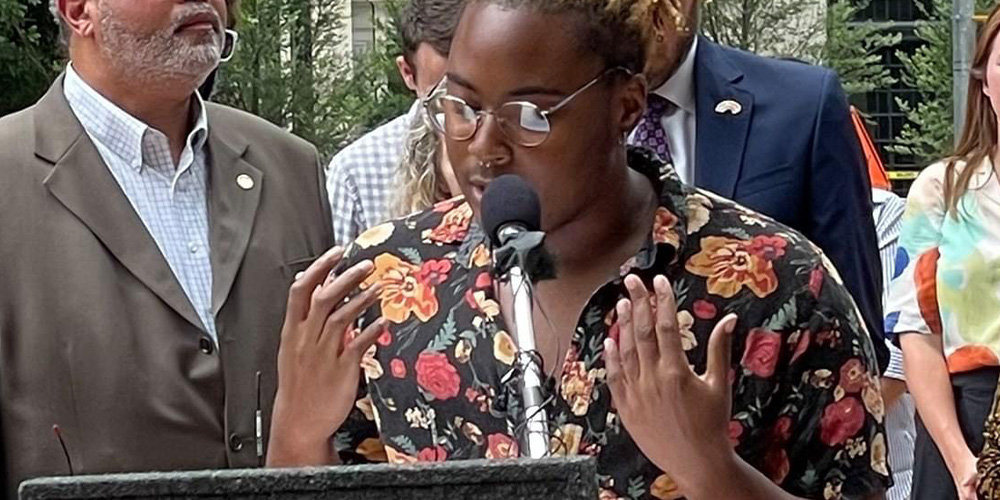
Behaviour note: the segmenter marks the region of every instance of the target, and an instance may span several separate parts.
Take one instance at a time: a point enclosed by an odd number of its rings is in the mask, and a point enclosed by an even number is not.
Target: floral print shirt
[[[1000,366],[1000,234],[1000,188],[991,160],[987,158],[978,165],[970,180],[968,191],[957,201],[957,215],[945,207],[944,194],[946,164],[942,162],[924,168],[910,189],[901,227],[895,267],[896,271],[886,309],[886,334],[910,333],[941,335],[950,373],[961,373],[985,367]],[[956,166],[956,174],[971,167],[960,161]]]
[[[712,194],[682,185],[673,170],[639,149],[629,153],[629,166],[646,174],[662,196],[650,237],[641,251],[622,266],[621,274],[634,273],[650,283],[655,274],[665,274],[674,286],[687,357],[698,373],[705,371],[707,341],[715,322],[732,311],[741,317],[734,339],[733,410],[728,436],[739,455],[784,489],[802,497],[821,499],[860,498],[889,486],[883,406],[873,350],[853,302],[832,267],[817,248],[793,230]],[[371,259],[377,268],[362,287],[382,283],[380,301],[361,321],[363,327],[382,315],[391,323],[361,363],[365,374],[355,410],[335,437],[335,446],[345,463],[384,458],[395,463],[485,458],[499,459],[519,456],[518,440],[523,427],[515,366],[516,347],[500,310],[487,241],[468,204],[457,198],[423,212],[375,227],[360,236],[347,252],[350,263]],[[602,499],[683,499],[674,482],[642,455],[617,416],[607,384],[601,343],[617,332],[614,304],[627,293],[619,276],[593,293],[580,318],[559,380],[548,380],[551,454],[597,456]]]

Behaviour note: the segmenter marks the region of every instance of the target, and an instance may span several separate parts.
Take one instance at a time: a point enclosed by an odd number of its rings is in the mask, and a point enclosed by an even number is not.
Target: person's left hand
[[[728,437],[728,426],[731,415],[731,384],[729,380],[732,334],[737,318],[734,314],[726,315],[715,327],[709,340],[707,369],[704,375],[698,376],[687,363],[677,322],[677,309],[672,287],[664,276],[654,278],[655,312],[650,294],[638,277],[629,274],[624,281],[631,299],[622,299],[617,305],[620,335],[617,343],[610,338],[605,340],[605,357],[613,403],[625,427],[643,454],[675,481],[682,491],[694,487],[707,475],[734,456]]]

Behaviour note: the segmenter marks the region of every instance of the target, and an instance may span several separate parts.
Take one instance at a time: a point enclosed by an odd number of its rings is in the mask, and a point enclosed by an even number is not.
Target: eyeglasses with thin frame
[[[433,127],[446,136],[454,140],[463,141],[471,139],[477,131],[486,115],[492,115],[504,135],[510,140],[523,147],[537,147],[547,139],[551,132],[551,116],[608,75],[621,71],[631,75],[628,69],[621,67],[614,67],[606,70],[553,106],[543,109],[533,103],[525,101],[513,101],[505,103],[493,110],[476,110],[462,99],[446,93],[446,78],[441,81],[423,102],[426,114]]]

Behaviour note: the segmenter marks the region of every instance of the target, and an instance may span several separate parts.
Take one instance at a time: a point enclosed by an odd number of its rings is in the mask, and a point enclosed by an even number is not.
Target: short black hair
[[[532,9],[544,14],[554,14],[565,15],[567,20],[576,19],[580,22],[579,40],[582,47],[600,57],[607,68],[624,68],[635,74],[644,72],[647,53],[647,43],[652,29],[648,21],[650,9],[656,5],[657,0],[469,0],[514,9],[525,8]]]
[[[427,43],[438,53],[445,56],[449,54],[454,33],[466,1],[462,0],[409,0],[400,13],[399,24],[401,43],[404,57],[412,63],[410,59],[422,43]]]

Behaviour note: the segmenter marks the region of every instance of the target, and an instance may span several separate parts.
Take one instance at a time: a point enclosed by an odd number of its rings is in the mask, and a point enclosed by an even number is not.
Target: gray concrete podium
[[[31,479],[20,484],[19,495],[20,500],[72,500],[117,499],[141,500],[172,499],[303,500],[307,499],[382,500],[594,500],[598,498],[595,460],[590,457],[534,459],[461,461],[407,465],[370,465],[291,469],[259,469],[122,474]]]

